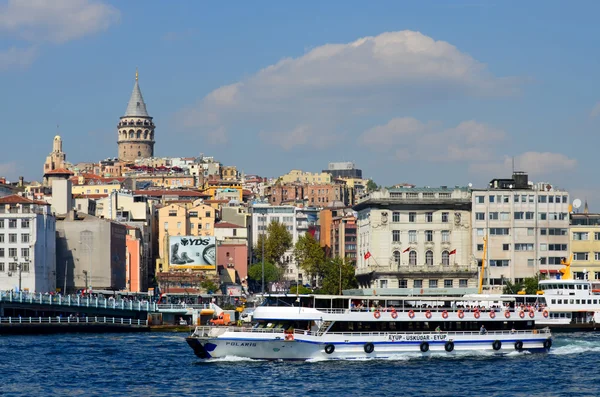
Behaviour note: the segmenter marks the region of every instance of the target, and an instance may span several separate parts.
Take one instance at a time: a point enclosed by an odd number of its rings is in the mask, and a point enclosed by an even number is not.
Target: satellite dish
[[[468,183],[468,187],[471,188],[472,188],[473,184],[472,183]]]
[[[573,207],[576,209],[580,208],[582,203],[580,199],[575,199],[573,202]]]

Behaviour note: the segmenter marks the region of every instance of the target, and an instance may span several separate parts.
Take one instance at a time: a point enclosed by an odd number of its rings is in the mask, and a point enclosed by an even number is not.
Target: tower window
[[[138,151],[138,156],[141,156],[141,151]]]

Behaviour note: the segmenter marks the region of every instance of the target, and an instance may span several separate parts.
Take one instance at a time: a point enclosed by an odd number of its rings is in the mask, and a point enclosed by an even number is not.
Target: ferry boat
[[[197,356],[204,359],[232,356],[256,359],[287,360],[381,358],[410,353],[425,355],[435,352],[448,353],[485,351],[503,354],[517,351],[546,352],[552,347],[552,336],[549,329],[536,329],[536,321],[542,317],[542,313],[514,309],[514,298],[498,298],[491,302],[465,301],[465,298],[423,297],[295,295],[271,295],[265,297],[264,303],[253,311],[253,325],[246,327],[224,326],[198,326],[186,340]],[[513,308],[507,311],[511,301]]]

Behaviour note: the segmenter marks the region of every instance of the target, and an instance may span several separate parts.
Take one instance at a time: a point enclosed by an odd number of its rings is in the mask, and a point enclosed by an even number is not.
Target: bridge
[[[114,331],[118,332],[145,331],[149,329],[148,320],[102,317],[77,317],[71,316],[63,318],[59,316],[53,317],[43,317],[0,317],[0,334],[48,333],[71,331],[82,332],[97,332]]]

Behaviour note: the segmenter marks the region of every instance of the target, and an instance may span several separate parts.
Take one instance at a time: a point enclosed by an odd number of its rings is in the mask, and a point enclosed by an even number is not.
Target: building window
[[[542,212],[538,213],[538,219],[541,220],[547,220],[547,213],[540,213]]]
[[[477,236],[484,236],[484,229],[482,228],[477,228],[476,233],[477,231]]]
[[[416,243],[417,241],[417,231],[415,230],[409,230],[409,242],[412,243]]]
[[[523,220],[524,218],[524,212],[514,212],[514,219],[517,220]]]
[[[450,258],[449,252],[445,250],[445,251],[442,252],[442,265],[445,266],[449,266],[450,262],[449,261],[449,256]]]
[[[393,212],[392,221],[396,223],[400,222],[400,212]]]
[[[490,212],[488,216],[490,220],[498,220],[498,212]]]
[[[467,288],[468,286],[468,280],[466,279],[459,279],[459,287],[462,288]]]
[[[393,252],[394,263],[397,265],[400,265],[401,255],[401,253],[397,250]]]
[[[206,211],[205,213],[205,217],[209,218],[211,217],[211,213],[210,211]]]
[[[0,220],[0,228],[4,228],[4,220],[2,220],[4,219]],[[4,209],[1,205],[0,208]]]
[[[21,234],[21,243],[29,243],[29,234]]]
[[[442,242],[449,242],[450,240],[450,231],[448,230],[442,230],[441,234],[442,236]]]
[[[15,219],[9,219],[8,226],[10,228],[17,228],[17,220]]]
[[[589,235],[588,232],[573,232],[573,240],[587,240],[589,239]]]
[[[600,240],[600,232],[595,232],[594,235],[594,240]]]
[[[429,288],[436,289],[434,288],[438,288],[438,280],[429,280]]]
[[[509,228],[490,228],[490,235],[509,235]]]
[[[510,262],[511,261],[507,260],[501,259],[503,260],[490,260],[489,263],[491,267],[508,267]]]
[[[519,195],[514,195],[514,202],[517,203],[519,202]]]
[[[30,257],[29,256],[29,248],[21,248],[21,257],[26,258]]]
[[[483,220],[481,221],[485,220],[485,213],[481,212],[476,212],[476,220]]]
[[[177,228],[180,229],[181,227],[181,222],[177,222]]]
[[[503,251],[509,251],[510,249],[510,244],[503,244]]]
[[[533,267],[534,265],[534,259],[528,259],[527,262],[528,267]]]
[[[589,257],[589,253],[587,252],[575,252],[573,256],[573,260],[580,261],[587,261]]]
[[[433,212],[426,212],[425,217],[426,222],[428,223],[432,223],[433,221]]]
[[[206,230],[210,229],[210,223],[206,223],[205,225],[205,229],[208,229]]]
[[[477,251],[483,251],[484,248],[484,244],[477,244]]]
[[[24,220],[21,220],[21,228],[29,228],[30,226],[30,221],[26,219],[22,219]]]
[[[417,255],[416,251],[410,251],[409,254],[409,265],[413,265],[413,266],[417,264]]]
[[[167,230],[168,228],[168,222],[164,222],[164,229]]]
[[[525,219],[528,220],[533,220],[534,218],[534,212],[525,212]]]
[[[428,242],[432,242],[433,240],[433,231],[431,230],[426,230],[425,233],[425,240]]]
[[[422,288],[423,284],[422,285],[423,280],[413,280],[413,288]]]
[[[485,202],[485,196],[476,196],[475,199],[476,199],[476,203],[479,204],[484,204]]]
[[[0,272],[5,272],[5,264],[2,262],[0,262]]]
[[[17,249],[15,248],[9,248],[9,250],[8,254],[10,258],[13,258],[17,256]]]
[[[543,195],[539,195],[538,198],[538,203],[546,203],[547,201],[547,196]]]
[[[548,250],[551,251],[566,251],[567,249],[567,244],[549,244],[548,246]]]
[[[11,233],[10,235],[9,233],[9,243],[17,243],[17,234],[15,234]]]
[[[416,212],[409,212],[409,222],[413,223],[416,222]]]
[[[490,195],[489,198],[489,203],[494,203],[495,201],[495,197],[494,195]]]
[[[426,265],[432,266],[433,264],[433,253],[431,250],[427,250],[425,255],[426,261]]]
[[[392,233],[392,241],[395,242],[400,242],[400,231],[398,230],[393,230]]]
[[[448,279],[444,280],[444,288],[453,288],[453,280],[451,279]]]
[[[5,250],[4,248],[0,248],[0,258],[4,258],[5,256]]]
[[[408,284],[407,280],[399,280],[399,288],[408,288]]]
[[[534,245],[533,243],[515,243],[514,247],[515,249],[515,251],[533,251]]]

